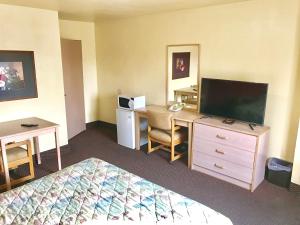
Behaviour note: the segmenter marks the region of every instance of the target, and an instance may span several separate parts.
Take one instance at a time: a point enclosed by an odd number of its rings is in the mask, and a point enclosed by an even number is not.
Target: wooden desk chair
[[[185,154],[175,151],[175,146],[184,142],[186,138],[186,133],[182,130],[180,126],[175,126],[174,121],[172,118],[172,113],[168,112],[163,112],[149,111],[147,112],[148,122],[148,154],[156,150],[161,149],[167,151],[171,153],[171,158],[170,163],[182,157]],[[152,142],[161,144],[155,147],[152,147]]]
[[[16,169],[18,166],[29,163],[29,175],[16,179],[12,179],[11,177],[11,185],[16,185],[31,179],[35,177],[32,156],[32,147],[31,140],[27,140],[25,141],[18,142],[7,144],[6,146],[6,150],[8,165],[9,170],[12,169]],[[3,165],[3,161],[1,156],[0,158],[0,172],[4,172]],[[6,184],[2,185],[0,185],[0,189],[6,188]],[[26,144],[26,149],[21,146],[25,146]]]

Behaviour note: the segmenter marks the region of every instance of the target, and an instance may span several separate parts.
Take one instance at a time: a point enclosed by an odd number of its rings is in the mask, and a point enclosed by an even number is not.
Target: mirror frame
[[[166,97],[165,102],[167,106],[169,105],[170,101],[168,101],[169,97],[169,93],[168,95],[169,89],[169,59],[168,55],[169,51],[169,48],[176,47],[197,47],[198,54],[198,58],[197,63],[198,63],[197,68],[197,87],[198,85],[197,94],[197,102],[196,109],[194,109],[184,108],[184,110],[194,111],[198,112],[199,111],[199,107],[200,89],[200,44],[176,44],[172,45],[167,45],[166,48]]]

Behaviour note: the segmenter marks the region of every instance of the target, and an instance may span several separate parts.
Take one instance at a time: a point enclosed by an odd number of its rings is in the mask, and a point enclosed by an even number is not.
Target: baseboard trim
[[[109,127],[115,128],[118,126],[115,124],[103,121],[98,121],[100,126]]]
[[[94,128],[99,126],[99,121],[95,121],[87,123],[86,124],[86,128]]]
[[[99,120],[98,121],[90,122],[91,123],[86,123],[86,127],[89,128],[93,128],[101,126],[99,127],[105,127],[116,128],[116,124],[111,123]]]

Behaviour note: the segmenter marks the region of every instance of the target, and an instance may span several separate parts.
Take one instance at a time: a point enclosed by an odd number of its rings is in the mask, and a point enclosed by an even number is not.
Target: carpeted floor
[[[147,179],[153,182],[191,198],[221,213],[230,218],[235,225],[300,225],[300,195],[276,186],[265,181],[253,193],[228,183],[216,179],[198,172],[189,170],[186,163],[187,159],[178,160],[172,164],[168,163],[168,154],[163,151],[158,151],[148,155],[143,151],[135,151],[121,146],[116,143],[116,128],[105,125],[91,127],[68,142],[70,146],[62,148],[62,163],[63,167],[70,165],[90,157],[97,157]],[[35,167],[36,177],[42,177],[57,170],[56,155],[55,151],[49,151],[42,154],[42,164]]]

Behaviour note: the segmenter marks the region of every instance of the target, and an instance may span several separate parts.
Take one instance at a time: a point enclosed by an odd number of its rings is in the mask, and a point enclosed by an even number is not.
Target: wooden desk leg
[[[35,153],[36,155],[38,164],[41,164],[40,147],[39,149],[39,139],[38,137],[34,137],[33,140]]]
[[[140,150],[140,120],[139,113],[135,112],[135,148],[136,150]]]
[[[6,184],[7,186],[7,190],[10,190],[11,188],[10,178],[9,173],[8,164],[6,152],[5,144],[2,140],[1,142],[1,146],[2,152],[1,150],[2,156],[3,165],[4,171]]]
[[[192,157],[192,129],[193,123],[189,122],[188,125],[188,168],[191,169]]]
[[[58,170],[61,170],[61,157],[60,148],[59,139],[59,135],[58,128],[56,128],[55,131],[55,141],[57,152],[58,168]]]

